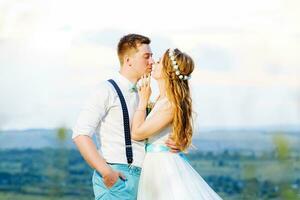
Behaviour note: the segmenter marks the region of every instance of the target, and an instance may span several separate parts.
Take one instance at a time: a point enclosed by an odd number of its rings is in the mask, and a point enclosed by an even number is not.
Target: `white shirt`
[[[112,85],[107,81],[103,81],[99,86],[85,105],[81,111],[73,130],[72,140],[79,135],[86,135],[92,137],[95,132],[98,140],[101,145],[99,151],[107,162],[112,163],[118,163],[127,164],[127,161],[125,147],[124,131],[122,107],[117,93]],[[138,93],[134,92],[130,92],[130,88],[134,85],[130,81],[120,74],[113,79],[121,89],[127,105],[130,121],[130,127],[131,127],[133,115],[138,105]],[[133,160],[132,165],[141,167],[145,154],[145,142],[143,141],[139,142],[132,140]]]

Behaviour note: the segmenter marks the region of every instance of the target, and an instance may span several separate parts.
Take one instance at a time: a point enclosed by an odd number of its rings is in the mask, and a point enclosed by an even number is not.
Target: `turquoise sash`
[[[145,149],[146,147],[146,151],[147,153],[150,152],[169,152],[170,150],[170,148],[164,145],[153,144],[147,143]],[[188,161],[187,157],[183,154],[185,153],[180,152],[177,154],[181,157],[186,161]]]

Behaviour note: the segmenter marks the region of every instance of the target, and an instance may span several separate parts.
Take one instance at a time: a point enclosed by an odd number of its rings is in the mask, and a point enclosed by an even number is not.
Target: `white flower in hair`
[[[180,78],[178,79],[189,80],[190,78],[190,76],[184,75],[182,75],[179,69],[179,67],[176,61],[174,54],[174,50],[170,48],[169,51],[169,58],[171,59],[173,68],[175,72],[175,74]]]

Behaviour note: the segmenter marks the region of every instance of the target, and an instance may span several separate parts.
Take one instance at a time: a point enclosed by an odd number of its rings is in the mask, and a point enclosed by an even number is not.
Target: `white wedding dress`
[[[205,181],[192,167],[181,153],[172,153],[168,151],[168,147],[165,146],[165,142],[168,138],[172,130],[171,124],[170,125],[154,136],[148,139],[146,147],[147,152],[143,164],[139,184],[137,200],[221,200],[221,197],[215,192],[212,189]],[[154,113],[162,109],[169,104],[167,97],[158,101],[148,116],[146,120],[152,117]]]

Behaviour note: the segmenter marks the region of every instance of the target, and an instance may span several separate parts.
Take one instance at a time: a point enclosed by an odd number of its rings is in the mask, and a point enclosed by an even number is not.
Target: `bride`
[[[152,76],[158,83],[160,95],[150,113],[146,118],[145,110],[151,94],[150,81],[150,76],[143,76],[141,80],[141,85],[138,92],[140,98],[139,105],[134,115],[131,129],[132,139],[139,141],[147,139],[145,159],[142,168],[138,191],[138,200],[219,200],[221,199],[192,167],[185,158],[182,152],[186,150],[191,144],[193,130],[192,129],[192,101],[190,96],[189,81],[190,76],[194,69],[194,61],[186,54],[177,49],[168,49],[160,60],[156,64]],[[182,151],[178,153],[171,153],[165,143],[170,136]]]

